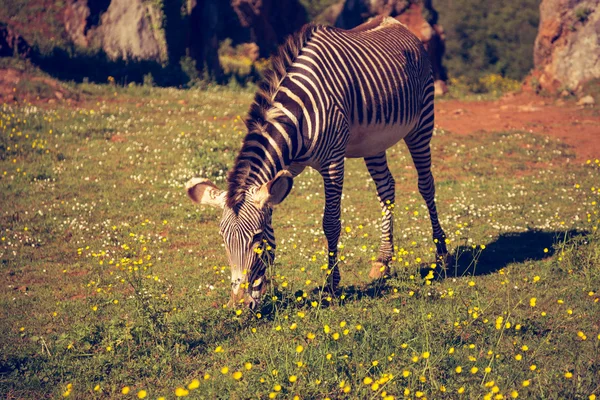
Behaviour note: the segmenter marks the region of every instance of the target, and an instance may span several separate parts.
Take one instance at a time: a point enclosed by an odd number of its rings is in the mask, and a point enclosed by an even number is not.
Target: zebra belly
[[[346,149],[345,157],[352,158],[360,158],[374,156],[384,151],[395,144],[399,141],[404,138],[413,130],[415,123],[413,122],[408,125],[399,125],[401,124],[389,125],[355,126],[350,129],[350,135]]]

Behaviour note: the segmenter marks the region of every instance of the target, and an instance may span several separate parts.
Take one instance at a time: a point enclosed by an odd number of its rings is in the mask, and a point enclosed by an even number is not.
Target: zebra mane
[[[246,143],[248,138],[257,131],[264,131],[267,122],[274,120],[281,114],[273,107],[274,97],[282,82],[286,76],[289,68],[300,54],[305,45],[309,42],[315,32],[325,26],[311,23],[303,26],[297,33],[292,35],[279,47],[277,55],[271,59],[272,66],[265,74],[264,78],[259,86],[245,121],[248,131],[242,147],[228,176],[228,183],[227,206],[237,212],[244,198],[247,180],[251,171],[251,166],[246,156]]]

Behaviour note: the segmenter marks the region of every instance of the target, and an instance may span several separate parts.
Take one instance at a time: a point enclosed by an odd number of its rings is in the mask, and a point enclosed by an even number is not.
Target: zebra
[[[390,274],[389,264],[393,256],[393,214],[395,202],[395,183],[386,159],[386,150],[404,138],[418,173],[418,188],[428,208],[439,265],[447,254],[446,237],[438,219],[436,208],[434,179],[431,173],[431,154],[430,145],[434,124],[434,89],[430,62],[422,43],[408,28],[393,18],[379,17],[349,31],[310,23],[288,39],[272,62],[272,67],[260,85],[245,121],[248,131],[234,164],[227,177],[227,190],[221,190],[208,179],[192,178],[186,185],[187,193],[193,202],[223,208],[220,228],[231,269],[232,291],[230,304],[245,303],[254,309],[266,288],[265,267],[273,262],[276,246],[272,223],[273,208],[282,202],[291,191],[294,179],[308,166],[320,172],[324,181],[325,199],[323,226],[328,246],[328,266],[327,289],[337,291],[340,279],[337,252],[341,229],[341,201],[345,158],[363,158],[375,184],[382,212],[381,236],[378,257],[373,263],[369,276],[375,280]]]

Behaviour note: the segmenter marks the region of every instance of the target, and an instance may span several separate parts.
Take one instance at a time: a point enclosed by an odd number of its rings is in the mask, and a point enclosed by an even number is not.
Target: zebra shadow
[[[495,240],[489,243],[482,249],[480,245],[475,247],[466,244],[457,246],[452,253],[448,256],[445,269],[439,268],[434,269],[434,279],[438,280],[467,276],[478,276],[492,274],[514,263],[522,263],[528,261],[539,261],[553,256],[555,252],[554,246],[574,237],[586,234],[586,232],[573,230],[565,231],[550,231],[530,230],[523,232],[510,232],[502,234]],[[374,281],[361,285],[342,286],[337,293],[338,297],[344,296],[342,303],[350,301],[358,301],[364,298],[374,299],[384,297],[395,287],[393,280],[401,277],[397,270],[392,272],[391,279],[385,279]],[[419,270],[423,279],[431,272],[430,263],[423,263]]]
[[[492,274],[514,263],[522,263],[528,261],[538,261],[554,256],[556,245],[569,239],[587,233],[575,230],[563,231],[550,231],[530,230],[523,232],[511,232],[502,234],[495,240],[489,243],[482,249],[481,245],[474,246],[470,245],[459,245],[448,258],[445,270],[436,270],[438,279],[442,279],[450,277],[473,276]],[[424,277],[429,272],[427,268],[421,268],[421,273]]]

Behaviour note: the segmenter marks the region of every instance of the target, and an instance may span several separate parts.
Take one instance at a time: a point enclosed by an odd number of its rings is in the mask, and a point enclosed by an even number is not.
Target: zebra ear
[[[269,204],[270,206],[277,205],[285,199],[291,190],[293,183],[292,175],[289,171],[285,170],[277,173],[274,179],[261,186],[254,196],[254,200],[258,208],[262,208],[265,204]]]
[[[211,181],[201,178],[191,178],[186,184],[186,189],[188,195],[194,203],[213,206],[214,207],[224,208],[225,202],[226,192],[217,188]]]

